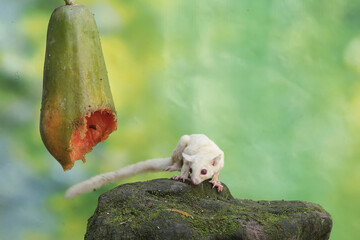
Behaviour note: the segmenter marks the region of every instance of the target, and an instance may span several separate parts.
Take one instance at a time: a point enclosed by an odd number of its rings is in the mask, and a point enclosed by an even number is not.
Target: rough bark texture
[[[220,193],[211,188],[211,183],[205,182],[197,186],[168,179],[157,179],[155,180],[121,185],[103,194],[99,198],[98,206],[94,214],[89,220],[85,239],[89,240],[112,239],[249,239],[254,240],[261,239],[302,239],[306,240],[319,239],[329,239],[332,226],[331,216],[319,205],[300,201],[257,201],[234,199],[227,187]]]

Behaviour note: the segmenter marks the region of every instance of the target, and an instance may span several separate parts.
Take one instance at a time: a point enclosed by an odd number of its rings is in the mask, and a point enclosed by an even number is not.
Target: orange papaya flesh
[[[85,124],[75,129],[73,134],[71,138],[70,145],[72,148],[70,154],[72,160],[74,161],[82,159],[84,163],[85,161],[84,155],[92,151],[92,147],[96,145],[100,142],[104,142],[113,131],[116,130],[116,121],[114,121],[114,116],[111,111],[107,110],[98,110],[85,116],[84,120],[83,120]]]
[[[53,157],[60,163],[64,170],[72,169],[76,160],[85,160],[85,154],[90,152],[97,143],[105,141],[111,132],[116,131],[116,113],[111,91],[97,27],[92,13],[85,5],[70,4],[56,8],[50,18],[47,35],[45,61],[44,66],[43,89],[40,120],[40,133],[44,144]]]
[[[76,160],[81,160],[85,163],[85,154],[91,152],[94,146],[96,146],[99,142],[103,142],[108,138],[111,133],[117,129],[116,113],[110,108],[104,108],[94,111],[89,111],[80,117],[73,120],[68,116],[64,116],[64,111],[58,111],[58,109],[50,111],[45,108],[42,112],[41,117],[41,123],[40,128],[43,141],[48,150],[53,156],[62,166],[64,171],[72,169]]]

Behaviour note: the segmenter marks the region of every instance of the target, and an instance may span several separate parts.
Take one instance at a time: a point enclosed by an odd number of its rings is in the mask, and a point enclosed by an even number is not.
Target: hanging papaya
[[[111,92],[97,28],[93,15],[86,6],[74,4],[73,0],[66,0],[66,5],[56,8],[52,14],[49,22],[46,43],[46,52],[44,68],[42,101],[40,121],[40,133],[45,146],[52,155],[62,166],[64,171],[72,168],[76,160],[85,160],[84,155],[92,150],[97,143],[102,142],[116,129],[117,118]]]

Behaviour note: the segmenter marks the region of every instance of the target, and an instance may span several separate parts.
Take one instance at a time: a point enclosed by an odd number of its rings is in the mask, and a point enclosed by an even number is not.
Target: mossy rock
[[[300,201],[257,201],[234,199],[226,185],[220,194],[208,181],[196,186],[169,179],[156,179],[150,181],[133,183],[121,185],[103,194],[99,198],[98,206],[93,216],[89,219],[85,239],[89,240],[112,239],[256,239],[302,239],[306,240],[319,239],[329,239],[332,226],[331,216],[319,205]]]

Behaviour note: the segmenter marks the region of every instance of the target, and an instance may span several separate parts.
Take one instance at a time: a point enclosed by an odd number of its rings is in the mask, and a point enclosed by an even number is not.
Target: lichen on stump
[[[220,193],[211,187],[211,183],[205,182],[196,186],[181,182],[168,179],[157,179],[146,182],[140,182],[121,185],[105,193],[100,196],[98,205],[93,216],[89,219],[85,239],[89,240],[96,239],[256,239],[302,239],[306,240],[319,239],[328,239],[332,228],[332,221],[330,216],[320,205],[299,201],[257,201],[234,199],[225,184],[224,190]]]

